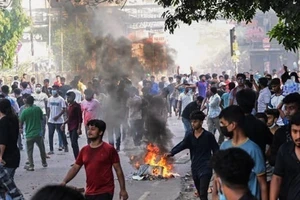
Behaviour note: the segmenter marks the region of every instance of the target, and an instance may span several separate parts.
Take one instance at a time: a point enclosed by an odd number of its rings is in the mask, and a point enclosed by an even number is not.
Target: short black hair
[[[173,77],[169,77],[168,79],[169,81],[173,81],[175,79]]]
[[[296,103],[298,105],[298,109],[300,109],[300,94],[298,93],[292,93],[288,95],[283,99],[283,104],[287,104]]]
[[[225,80],[228,80],[229,79],[229,75],[227,74],[225,74],[224,77]]]
[[[231,82],[228,84],[229,88],[230,91],[236,87],[235,83],[233,82]]]
[[[30,94],[26,93],[25,92],[22,96],[22,99],[26,99],[30,96],[32,96]]]
[[[31,199],[32,200],[54,200],[52,199],[61,200],[83,200],[85,199],[83,195],[80,192],[73,189],[72,188],[58,185],[49,185],[40,189]]]
[[[38,84],[37,82],[36,87],[42,87],[42,86],[39,82]]]
[[[212,74],[212,78],[217,78],[218,74],[214,73]]]
[[[214,94],[218,93],[217,92],[217,87],[211,87],[210,91]]]
[[[59,88],[59,86],[57,85],[53,85],[52,88],[54,90],[58,90]]]
[[[197,120],[204,121],[204,120],[206,116],[202,111],[196,110],[197,111],[193,111],[190,115],[190,120]]]
[[[280,113],[279,113],[278,109],[267,109],[265,112],[266,115],[271,115],[275,117],[273,118],[279,118]]]
[[[275,78],[271,80],[270,85],[273,86],[281,85],[281,82],[279,78]]]
[[[94,91],[90,89],[86,89],[84,92],[85,95],[94,95]]]
[[[246,78],[245,74],[241,73],[238,73],[236,76],[236,78],[241,78],[245,80]]]
[[[258,82],[260,82],[258,83],[264,87],[267,87],[268,85],[268,79],[265,77],[261,77],[262,78],[259,78]]]
[[[156,77],[152,75],[150,78],[154,78]]]
[[[265,123],[268,121],[267,115],[263,112],[259,112],[255,114],[255,117],[259,119],[263,119]]]
[[[240,148],[231,148],[219,151],[212,157],[211,162],[212,167],[217,175],[221,180],[223,184],[232,189],[247,189],[250,176],[253,168],[254,168],[255,164],[254,160],[252,158],[247,152]]]
[[[201,96],[197,96],[196,100],[202,102],[203,102],[204,98]]]
[[[1,88],[2,93],[7,94],[5,95],[9,94],[9,87],[7,85],[3,85]]]
[[[87,126],[94,126],[98,128],[100,132],[101,131],[104,133],[106,129],[106,123],[104,121],[96,119],[91,119],[93,120],[89,120],[87,124]]]
[[[71,92],[67,92],[66,95],[67,96],[74,97],[75,99],[76,95],[74,92],[70,91]]]
[[[26,89],[28,85],[28,82],[22,82],[21,84],[22,88]]]
[[[300,112],[298,112],[292,116],[290,121],[290,125],[295,125],[299,126],[300,124]]]
[[[22,91],[20,90],[22,89],[17,88],[15,89],[14,90],[14,94],[16,95],[20,95]]]
[[[45,82],[49,83],[50,82],[49,79],[44,79],[44,83]]]
[[[31,105],[35,104],[34,103],[34,99],[30,94],[26,99],[26,104]]]
[[[230,123],[235,122],[236,122],[239,127],[243,128],[245,120],[245,114],[241,108],[239,106],[235,105],[232,105],[222,110],[219,116],[220,119],[223,118]]]
[[[256,99],[256,93],[251,89],[243,89],[238,92],[237,91],[236,98],[237,104],[240,106],[243,111],[247,114],[251,113],[254,107],[255,107]]]
[[[207,77],[203,74],[199,76],[199,79],[202,79],[202,77]]]
[[[11,86],[12,91],[13,91],[18,88],[18,85],[14,84]]]

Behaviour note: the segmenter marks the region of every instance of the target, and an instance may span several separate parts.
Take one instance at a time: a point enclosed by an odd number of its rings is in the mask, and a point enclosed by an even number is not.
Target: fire
[[[171,170],[172,172],[173,166],[173,165],[169,163],[168,162],[166,157],[164,157],[158,146],[157,146],[153,144],[148,144],[147,146],[147,150],[146,154],[144,158],[144,163],[149,165],[151,166],[155,166],[152,171],[153,174],[156,175],[160,175],[160,171],[159,168],[161,168],[163,169],[162,176],[164,177],[168,177],[172,175]],[[158,168],[155,168],[156,167]]]

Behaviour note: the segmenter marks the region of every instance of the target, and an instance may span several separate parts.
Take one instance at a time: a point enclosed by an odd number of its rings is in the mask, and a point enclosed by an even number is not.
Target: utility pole
[[[32,69],[34,72],[35,73],[34,57],[34,46],[33,31],[33,23],[31,23],[30,32],[31,47],[31,51],[32,61],[31,60],[32,65]],[[30,19],[32,19],[32,2],[33,1],[29,0],[29,5]],[[32,21],[34,21],[33,19]]]
[[[60,14],[60,27],[61,31],[60,32],[61,48],[61,71],[65,70],[64,69],[64,38],[63,23],[63,8],[61,5]]]
[[[50,0],[48,2],[48,68],[50,71],[51,67],[51,41],[52,43],[51,38],[51,9]]]

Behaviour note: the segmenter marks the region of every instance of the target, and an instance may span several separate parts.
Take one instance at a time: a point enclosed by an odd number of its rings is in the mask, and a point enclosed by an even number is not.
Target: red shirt
[[[77,129],[78,129],[79,122],[80,123],[82,123],[82,116],[81,107],[78,103],[74,102],[74,103],[69,105],[68,108],[67,115],[68,113],[68,130],[71,131]]]
[[[113,174],[112,167],[114,163],[119,163],[120,161],[119,156],[115,148],[107,143],[103,142],[101,146],[97,148],[92,148],[88,145],[82,148],[76,160],[76,164],[81,166],[84,165],[86,173],[86,195],[95,195],[107,193],[114,194],[114,179]]]

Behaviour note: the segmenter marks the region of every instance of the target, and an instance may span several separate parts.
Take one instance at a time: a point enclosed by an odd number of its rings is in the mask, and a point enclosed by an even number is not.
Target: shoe
[[[46,163],[41,165],[45,168],[48,167],[48,164]]]
[[[60,147],[59,146],[58,151],[62,151],[63,149],[64,148]]]
[[[34,171],[34,168],[32,167],[28,167],[30,166],[26,167],[26,170],[29,171]]]
[[[68,146],[65,146],[64,151],[65,152],[69,152]]]
[[[29,165],[30,164],[29,161],[26,161],[25,165]]]
[[[52,151],[48,152],[48,155],[53,155],[54,153],[55,152]]]

